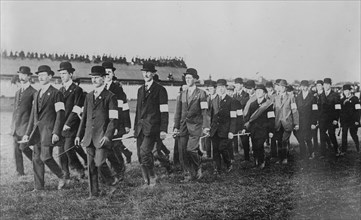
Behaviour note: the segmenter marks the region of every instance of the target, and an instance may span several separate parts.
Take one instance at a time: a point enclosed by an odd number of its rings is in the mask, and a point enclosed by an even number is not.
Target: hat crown
[[[241,78],[236,78],[235,81],[235,83],[238,83],[243,84],[243,79]]]
[[[322,81],[325,83],[332,84],[332,82],[331,78],[326,78]]]
[[[42,65],[38,67],[38,72],[46,72],[51,71],[51,68],[49,66],[45,65]]]
[[[343,90],[351,90],[352,88],[350,84],[347,84],[343,85]]]
[[[309,86],[309,84],[308,80],[302,80],[300,84],[302,86]]]
[[[66,70],[74,71],[75,69],[73,68],[71,63],[67,61],[63,62],[61,62],[59,66],[60,69],[57,71]]]
[[[18,73],[28,74],[32,74],[31,71],[31,69],[27,66],[21,66],[19,69]]]
[[[280,79],[279,85],[282,86],[287,86],[288,84],[286,80],[282,79],[281,81]]]
[[[102,66],[93,66],[91,69],[91,75],[99,75],[101,76],[106,75],[105,68]]]
[[[217,85],[221,85],[226,86],[227,85],[227,81],[224,79],[218,79],[216,83]]]
[[[255,86],[255,81],[253,80],[249,80],[245,83],[247,84],[245,85],[247,89],[255,88],[256,84]]]
[[[193,68],[188,68],[184,74],[185,75],[192,75],[193,77],[194,78],[199,79],[199,77],[197,73],[197,70]]]
[[[108,61],[106,61],[102,63],[102,66],[106,69],[113,69],[114,72],[115,69],[112,62]]]
[[[144,64],[143,62],[143,69],[142,67],[141,71],[153,72],[156,72],[157,70],[155,69],[155,65],[153,63],[149,62],[145,62]]]
[[[267,81],[266,83],[266,87],[273,87],[273,83],[271,81]]]

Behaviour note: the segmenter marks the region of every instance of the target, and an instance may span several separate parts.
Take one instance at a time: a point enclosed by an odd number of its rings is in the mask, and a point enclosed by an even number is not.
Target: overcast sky
[[[81,1],[77,2],[53,1],[41,1],[33,2],[27,1],[7,2],[1,1],[1,49],[46,52],[73,53],[125,55],[129,58],[138,55],[142,57],[179,56],[184,58],[188,67],[195,67],[202,78],[206,78],[211,74],[213,79],[237,77],[255,78],[257,71],[267,79],[284,78],[290,81],[297,79],[320,79],[331,76],[335,81],[360,81],[360,1],[324,1],[288,2],[284,1],[228,2],[206,1],[189,2],[160,2]]]

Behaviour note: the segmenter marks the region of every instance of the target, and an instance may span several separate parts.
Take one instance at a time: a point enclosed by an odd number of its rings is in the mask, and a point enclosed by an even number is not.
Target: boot
[[[149,184],[149,175],[147,167],[146,167],[142,165],[141,166],[142,175],[144,182],[143,186],[148,186]]]

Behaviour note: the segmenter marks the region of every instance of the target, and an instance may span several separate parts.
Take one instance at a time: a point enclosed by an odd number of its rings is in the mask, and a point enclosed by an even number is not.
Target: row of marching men
[[[120,84],[114,81],[114,71],[116,70],[111,62],[105,62],[100,66],[93,66],[90,73],[95,90],[86,95],[77,82],[73,82],[72,78],[75,70],[70,62],[62,62],[58,71],[62,81],[62,86],[59,90],[49,84],[55,72],[47,65],[39,66],[36,72],[41,87],[39,91],[33,88],[29,81],[33,72],[26,66],[20,66],[18,73],[20,85],[20,89],[16,92],[13,116],[11,124],[15,154],[16,170],[19,176],[24,175],[23,157],[22,153],[33,162],[34,178],[34,191],[44,190],[45,181],[45,165],[59,178],[58,189],[64,188],[70,181],[70,169],[74,169],[80,179],[85,177],[84,166],[89,165],[89,179],[95,196],[98,192],[98,170],[103,180],[110,185],[115,185],[123,178],[125,170],[125,163],[124,154],[127,164],[131,162],[132,152],[125,147],[121,140],[111,142],[111,138],[120,138],[130,131],[131,125],[127,98]],[[59,156],[60,165],[54,160],[53,151],[55,146],[59,147]],[[87,153],[80,147],[81,143],[87,147]],[[80,162],[82,157],[84,165]],[[34,146],[32,150],[29,146]],[[80,137],[83,142],[80,143]]]
[[[266,85],[260,84],[256,85],[254,81],[250,80],[244,83],[242,78],[237,78],[231,86],[227,84],[226,80],[221,79],[217,81],[206,81],[208,95],[209,113],[211,117],[211,128],[210,139],[203,142],[208,157],[214,156],[215,164],[215,174],[219,173],[222,158],[226,167],[226,171],[231,171],[234,154],[238,154],[240,144],[244,151],[244,159],[246,163],[251,161],[250,154],[250,141],[252,147],[254,164],[262,170],[265,166],[265,155],[264,144],[271,144],[271,162],[288,164],[288,153],[290,146],[290,138],[293,132],[298,142],[300,149],[300,155],[302,159],[314,159],[317,154],[321,159],[328,151],[336,156],[343,156],[347,149],[347,136],[349,131],[355,144],[356,151],[359,152],[359,140],[357,133],[360,123],[360,93],[349,84],[344,84],[341,95],[331,89],[332,83],[331,79],[318,80],[315,85],[316,91],[314,91],[307,80],[301,81],[300,90],[296,93],[291,89],[286,80],[278,79],[275,84],[267,81]],[[338,143],[336,137],[336,131],[339,127],[339,134],[342,130],[342,148]],[[318,132],[320,136],[320,148],[318,140]],[[231,103],[226,109],[226,102]],[[223,138],[223,142],[218,140]]]

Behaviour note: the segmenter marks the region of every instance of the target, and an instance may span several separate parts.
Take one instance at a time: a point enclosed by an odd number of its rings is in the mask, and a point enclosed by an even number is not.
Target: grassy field
[[[142,182],[139,165],[136,159],[135,142],[128,139],[125,143],[133,153],[133,162],[127,166],[126,179],[118,185],[114,194],[110,196],[104,196],[92,201],[87,201],[88,193],[87,182],[72,180],[71,184],[64,190],[56,191],[57,181],[55,176],[46,169],[46,189],[43,193],[37,194],[32,193],[33,185],[32,167],[31,162],[24,158],[27,176],[20,178],[16,177],[11,142],[11,136],[7,135],[11,117],[11,112],[1,112],[1,142],[0,151],[1,155],[0,182],[0,219],[361,219],[361,154],[356,154],[353,142],[349,142],[350,151],[344,157],[337,159],[331,156],[322,160],[302,161],[298,159],[298,149],[292,140],[294,148],[291,152],[289,165],[270,164],[262,171],[241,165],[240,161],[242,156],[237,157],[234,170],[227,174],[221,174],[218,178],[212,175],[213,168],[210,162],[204,163],[205,177],[197,182],[187,183],[181,183],[182,176],[178,173],[166,176],[164,168],[156,168],[160,184],[153,189],[142,189],[140,186]],[[169,139],[164,142],[169,149],[173,150],[174,139]],[[130,109],[134,108],[133,102]],[[172,113],[169,120],[172,121]],[[171,104],[170,110],[174,109]]]

